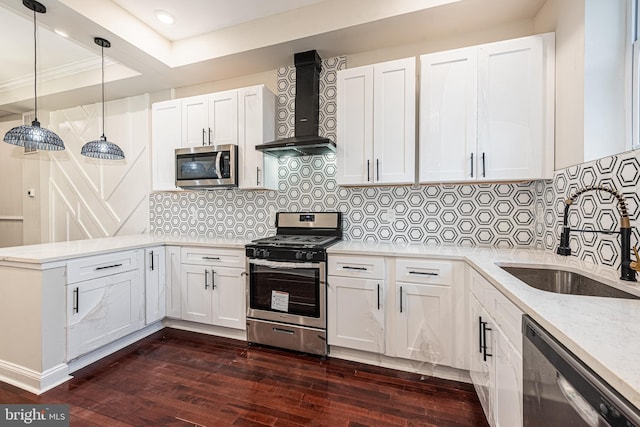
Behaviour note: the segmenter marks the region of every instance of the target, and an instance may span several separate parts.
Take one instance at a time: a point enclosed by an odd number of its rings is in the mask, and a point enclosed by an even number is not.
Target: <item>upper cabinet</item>
[[[339,185],[361,185],[410,184],[415,182],[415,76],[416,70],[415,57],[338,71],[337,91],[337,181]]]
[[[152,124],[153,130],[152,153],[152,182],[154,191],[178,190],[175,184],[175,149],[179,148],[231,144],[238,146],[239,170],[239,189],[277,189],[277,159],[266,156],[255,150],[255,146],[275,139],[275,96],[263,85],[255,86],[205,95],[154,103],[152,107]]]
[[[552,178],[553,169],[554,131],[554,34],[544,34],[421,56],[420,119],[420,173],[420,183],[445,182],[524,180]]]

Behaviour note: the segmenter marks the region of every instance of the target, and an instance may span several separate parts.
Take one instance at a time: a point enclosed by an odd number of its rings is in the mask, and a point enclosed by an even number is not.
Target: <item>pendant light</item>
[[[35,0],[23,0],[23,5],[33,11],[34,39],[34,91],[35,117],[30,126],[26,125],[17,126],[8,131],[4,137],[4,141],[10,144],[25,147],[25,151],[44,150],[65,150],[64,144],[60,137],[55,133],[45,128],[41,128],[37,116],[37,34],[36,13],[46,13],[46,7]]]
[[[81,154],[88,157],[103,159],[119,160],[125,158],[124,152],[122,150],[118,145],[107,140],[104,133],[105,123],[105,112],[104,89],[104,48],[109,48],[111,45],[109,41],[103,38],[95,37],[94,42],[101,47],[102,57],[102,136],[97,140],[90,141],[83,146],[81,150]]]

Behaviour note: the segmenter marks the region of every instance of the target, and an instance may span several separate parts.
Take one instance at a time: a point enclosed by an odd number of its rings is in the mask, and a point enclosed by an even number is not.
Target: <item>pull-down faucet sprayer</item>
[[[560,239],[560,244],[557,249],[557,254],[565,256],[571,255],[571,249],[569,245],[570,233],[571,230],[568,224],[568,215],[569,207],[576,201],[577,197],[586,192],[593,191],[603,191],[611,194],[616,198],[621,215],[620,220],[620,226],[621,262],[621,275],[620,279],[627,281],[636,281],[636,271],[632,266],[638,268],[638,264],[631,262],[631,238],[632,230],[627,209],[626,200],[622,194],[610,188],[599,186],[590,186],[577,191],[570,196],[565,202],[563,220],[563,227]],[[592,230],[595,232],[606,232],[608,231]],[[573,230],[576,231],[593,231],[591,230]]]

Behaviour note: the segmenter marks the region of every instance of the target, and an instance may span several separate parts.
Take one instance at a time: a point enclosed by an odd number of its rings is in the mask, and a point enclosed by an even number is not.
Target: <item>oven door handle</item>
[[[317,263],[304,263],[275,261],[259,259],[254,259],[252,258],[248,260],[250,264],[263,266],[276,269],[290,269],[313,268],[319,268],[321,264]]]

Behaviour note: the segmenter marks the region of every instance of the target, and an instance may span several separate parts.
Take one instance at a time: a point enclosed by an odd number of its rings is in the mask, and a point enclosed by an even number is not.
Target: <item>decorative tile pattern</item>
[[[536,246],[555,251],[559,242],[564,210],[564,200],[568,198],[576,191],[586,186],[597,185],[607,186],[622,193],[626,199],[633,232],[632,245],[638,242],[637,220],[640,213],[639,181],[640,175],[640,152],[636,150],[570,167],[556,172],[553,180],[536,182]],[[572,229],[618,231],[620,224],[620,213],[615,198],[606,192],[595,191],[580,195],[569,209],[568,223]],[[609,266],[618,267],[620,262],[620,249],[619,238],[617,234],[572,231],[570,241],[572,255],[584,260]]]

